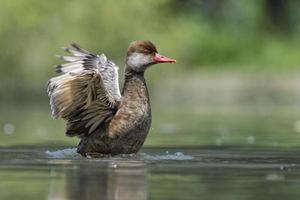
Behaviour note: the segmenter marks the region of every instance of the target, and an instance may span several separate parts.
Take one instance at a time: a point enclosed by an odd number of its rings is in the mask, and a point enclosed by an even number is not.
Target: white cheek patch
[[[146,55],[141,53],[132,53],[127,59],[127,64],[133,69],[137,71],[139,71],[144,70],[147,65],[153,62],[151,57],[150,55]]]

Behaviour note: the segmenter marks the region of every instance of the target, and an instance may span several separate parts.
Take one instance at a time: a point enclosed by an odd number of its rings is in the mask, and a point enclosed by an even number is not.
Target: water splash
[[[65,149],[53,151],[50,151],[48,150],[45,152],[48,157],[53,158],[65,158],[65,157],[78,155],[76,149],[77,148],[67,148]]]
[[[186,155],[181,152],[176,152],[172,154],[167,151],[163,154],[157,155],[158,154],[151,155],[146,153],[130,154],[124,154],[115,156],[105,155],[100,156],[97,158],[109,158],[113,159],[120,158],[133,160],[152,161],[174,160],[179,160],[177,161],[184,160],[190,160],[194,159],[194,157],[189,155]],[[65,158],[69,157],[80,156],[79,155],[76,150],[76,148],[67,148],[62,150],[48,151],[50,150],[45,151],[47,157],[52,158]],[[91,159],[93,158],[91,157],[87,157]]]
[[[171,154],[167,152],[165,154],[159,155],[151,155],[144,153],[140,153],[139,155],[140,159],[145,160],[155,161],[172,160],[176,160],[180,161],[185,160],[191,160],[195,158],[192,156],[186,155],[181,152],[176,152],[173,154]]]

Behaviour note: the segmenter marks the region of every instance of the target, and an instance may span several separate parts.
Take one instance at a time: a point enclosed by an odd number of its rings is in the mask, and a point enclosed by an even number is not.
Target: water
[[[298,148],[300,139],[299,128],[300,111],[293,106],[275,107],[271,111],[263,112],[254,107],[241,107],[237,109],[219,107],[217,111],[215,109],[183,110],[163,108],[158,110],[154,104],[154,121],[150,134],[142,151],[137,155],[96,158],[83,158],[77,154],[74,148],[79,141],[75,138],[65,137],[63,133],[64,125],[62,121],[52,120],[49,115],[49,108],[44,106],[14,107],[7,106],[1,110],[0,126],[2,130],[0,134],[0,199],[9,200],[29,199],[33,200],[48,199],[52,200],[63,199],[127,199],[134,200],[153,199],[157,200],[164,199],[168,200],[203,199],[237,200],[260,199],[266,200],[299,199],[300,193],[299,187],[300,183],[300,152]]]
[[[157,199],[176,199],[180,200],[189,199],[263,199],[269,200],[294,199],[299,199],[300,193],[299,187],[300,181],[300,150],[281,151],[272,149],[255,149],[231,147],[221,148],[183,148],[178,149],[166,148],[146,148],[137,155],[133,155],[99,158],[83,158],[75,153],[74,149],[70,148],[49,149],[43,148],[14,149],[6,148],[0,149],[0,199],[32,199],[126,199],[130,200]]]

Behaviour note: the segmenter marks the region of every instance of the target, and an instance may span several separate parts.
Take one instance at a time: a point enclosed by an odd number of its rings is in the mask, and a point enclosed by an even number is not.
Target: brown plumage
[[[175,62],[175,60],[159,55],[155,46],[149,41],[134,41],[129,46],[127,52],[125,68],[125,78],[122,95],[119,90],[118,79],[118,68],[113,62],[108,60],[104,54],[98,55],[93,54],[75,44],[65,50],[71,54],[70,56],[58,56],[67,63],[56,66],[56,70],[60,75],[49,80],[48,87],[48,92],[53,118],[61,118],[67,121],[66,130],[66,136],[76,136],[81,139],[77,151],[84,156],[96,154],[125,154],[136,153],[142,146],[149,131],[151,124],[151,110],[147,86],[144,77],[144,73],[147,68],[154,64],[168,62]]]

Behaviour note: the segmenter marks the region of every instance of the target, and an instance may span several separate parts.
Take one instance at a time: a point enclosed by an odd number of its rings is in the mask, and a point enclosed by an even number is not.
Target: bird
[[[72,137],[77,136],[80,140],[76,151],[83,156],[107,155],[134,154],[138,152],[143,145],[151,126],[152,116],[149,95],[144,75],[146,70],[151,66],[160,63],[175,63],[176,60],[159,54],[156,47],[152,42],[144,40],[137,40],[130,43],[126,55],[124,71],[124,83],[121,93],[119,87],[119,78],[118,71],[119,67],[112,61],[108,59],[103,53],[99,55],[91,53],[74,43],[64,49],[69,55],[57,55],[64,63],[56,66],[56,71],[59,75],[49,79],[47,89],[53,118],[60,118],[66,121],[66,126],[65,135]]]

